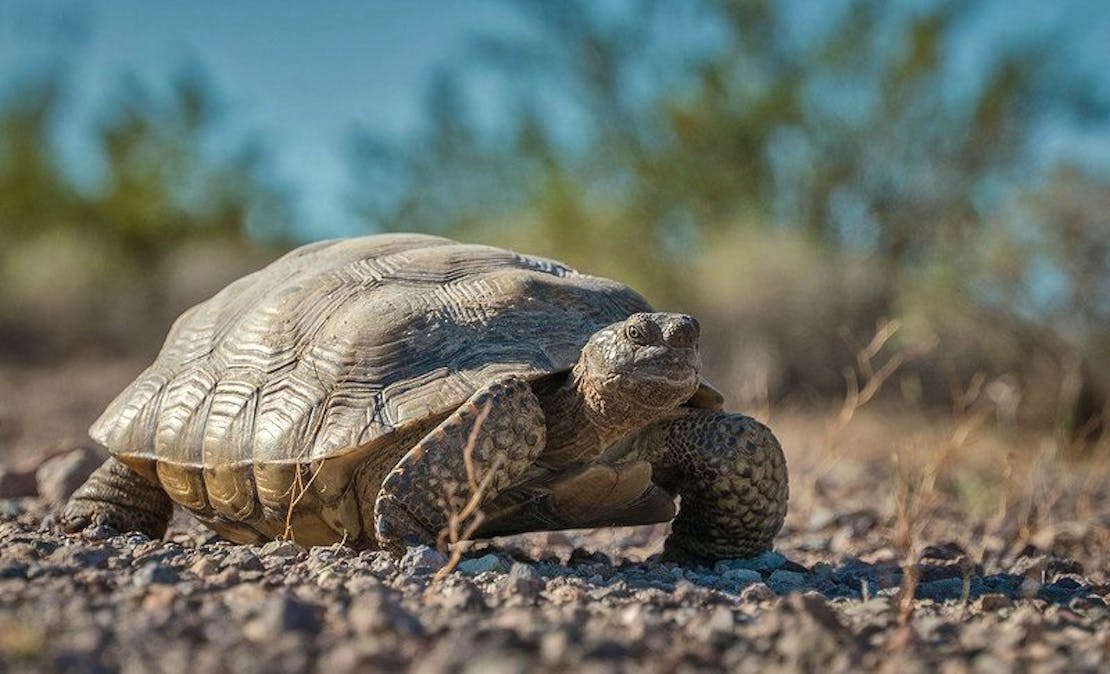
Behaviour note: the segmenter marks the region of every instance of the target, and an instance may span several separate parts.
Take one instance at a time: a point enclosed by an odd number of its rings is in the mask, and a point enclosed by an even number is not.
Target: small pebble
[[[263,546],[260,551],[260,556],[277,557],[297,557],[306,552],[304,548],[295,542],[288,540],[276,540],[268,543]]]
[[[798,572],[783,570],[777,570],[770,574],[766,584],[778,594],[782,594],[799,591],[806,586],[806,575]]]
[[[915,596],[920,599],[930,599],[936,601],[941,601],[957,599],[961,598],[964,592],[964,582],[962,578],[956,578],[954,577],[917,584]]]
[[[204,578],[214,575],[219,571],[220,565],[213,559],[209,556],[204,556],[200,558],[189,567],[189,571],[195,575]]]
[[[753,570],[740,568],[728,569],[720,575],[720,579],[735,584],[746,585],[763,581],[760,573]]]
[[[1013,601],[1008,597],[1001,594],[984,594],[977,599],[976,606],[979,610],[986,611],[995,611],[1013,606]]]
[[[154,584],[170,584],[175,583],[179,580],[179,575],[177,571],[171,567],[158,562],[145,562],[136,570],[132,576],[132,583],[141,587]]]
[[[352,599],[347,614],[347,618],[357,634],[370,635],[390,632],[410,636],[419,635],[423,631],[418,619],[394,600],[388,592],[380,587],[362,593]]]
[[[532,565],[519,562],[513,562],[506,577],[506,584],[510,592],[515,595],[530,598],[538,594],[543,588],[545,584],[543,579]]]
[[[434,574],[442,568],[448,561],[446,557],[436,549],[425,545],[408,548],[399,565],[400,569],[411,574],[421,576]]]
[[[455,611],[471,611],[485,609],[486,603],[483,593],[470,580],[464,580],[447,587],[440,588],[435,591],[438,603],[448,610]]]
[[[766,573],[782,568],[787,561],[783,555],[774,551],[766,551],[754,557],[722,560],[716,563],[714,569],[718,574],[729,570],[740,569],[749,570]]]
[[[759,602],[768,601],[774,599],[776,595],[766,584],[761,582],[752,584],[744,588],[740,595],[741,602]]]
[[[507,573],[511,568],[509,562],[497,554],[492,553],[476,558],[466,559],[460,562],[457,567],[457,571],[464,575],[474,576],[486,572]]]
[[[226,568],[234,568],[240,571],[260,571],[265,568],[261,560],[253,551],[246,547],[235,547],[222,561],[222,566]]]
[[[266,642],[283,632],[314,633],[319,630],[321,624],[317,612],[317,608],[289,594],[282,593],[267,599],[263,604],[256,618],[247,623],[244,628],[244,634],[253,641]]]

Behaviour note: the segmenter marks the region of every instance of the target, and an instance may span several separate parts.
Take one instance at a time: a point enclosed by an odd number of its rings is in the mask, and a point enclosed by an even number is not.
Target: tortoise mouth
[[[698,370],[693,367],[684,367],[661,373],[650,373],[640,370],[630,376],[622,377],[624,381],[623,388],[641,407],[649,409],[662,409],[674,407],[693,394],[700,382]]]
[[[638,359],[634,362],[632,367],[627,369],[624,374],[632,379],[657,384],[682,385],[698,378],[700,371],[700,359],[696,350],[681,350],[669,349],[661,353],[654,353],[649,357]]]
[[[683,376],[678,376],[677,373],[658,374],[637,373],[633,378],[634,380],[654,383],[677,387],[687,385],[698,381],[698,369],[690,367],[683,372]]]

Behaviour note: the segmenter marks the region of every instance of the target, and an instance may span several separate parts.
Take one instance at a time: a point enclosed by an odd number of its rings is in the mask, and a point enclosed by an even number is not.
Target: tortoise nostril
[[[676,348],[691,348],[696,346],[700,333],[700,326],[695,318],[688,316],[678,316],[669,321],[664,331],[664,339],[667,345]]]

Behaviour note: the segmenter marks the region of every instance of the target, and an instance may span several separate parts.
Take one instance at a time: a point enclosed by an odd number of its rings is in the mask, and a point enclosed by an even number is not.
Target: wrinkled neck
[[[539,396],[540,404],[544,411],[547,427],[547,446],[540,459],[549,465],[562,465],[581,462],[595,457],[612,444],[632,431],[643,425],[644,421],[630,410],[619,409],[615,402],[606,400],[597,387],[592,386],[580,361],[571,371],[564,382]]]

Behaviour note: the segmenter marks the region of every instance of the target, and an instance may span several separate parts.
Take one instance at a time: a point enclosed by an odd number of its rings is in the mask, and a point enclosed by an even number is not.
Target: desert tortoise
[[[721,410],[722,396],[700,377],[697,321],[686,315],[655,312],[641,296],[618,282],[579,273],[557,262],[427,235],[391,234],[315,243],[299,248],[185,312],[174,324],[156,361],[118,396],[89,431],[112,455],[71,498],[60,518],[70,532],[96,521],[161,537],[176,502],[231,541],[252,543],[287,536],[308,545],[337,543],[397,550],[414,543],[437,544],[452,514],[479,504],[466,528],[476,537],[533,531],[675,521],[665,553],[676,560],[746,556],[767,548],[783,522],[787,497],[786,467],[780,447],[768,429],[746,416]]]

